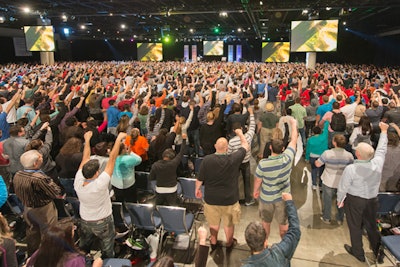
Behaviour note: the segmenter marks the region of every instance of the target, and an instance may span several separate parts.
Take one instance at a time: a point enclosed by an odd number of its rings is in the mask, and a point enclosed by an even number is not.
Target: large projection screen
[[[163,50],[162,43],[137,43],[137,48],[138,60],[143,61],[162,61],[163,59]]]
[[[338,20],[314,20],[312,21],[292,21],[291,26],[291,52],[327,52],[336,51],[337,49],[338,24]]]
[[[224,51],[223,50],[224,46],[224,42],[222,41],[204,41],[203,44],[203,55],[206,56],[222,56]]]
[[[55,51],[54,34],[53,27],[51,26],[24,26],[25,40],[28,51],[29,51],[51,52]]]
[[[263,42],[262,45],[262,61],[265,62],[287,62],[289,61],[290,51],[290,43],[288,42]]]

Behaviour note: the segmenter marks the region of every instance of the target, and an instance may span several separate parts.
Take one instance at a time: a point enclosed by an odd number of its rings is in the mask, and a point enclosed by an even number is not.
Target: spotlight
[[[262,5],[263,5],[263,1],[260,1],[259,4]]]
[[[242,29],[240,28],[237,29],[238,32],[242,32]]]
[[[347,23],[346,21],[343,21],[342,24],[343,25],[345,26]]]
[[[65,35],[69,35],[70,33],[70,32],[69,28],[63,28],[63,31]]]
[[[307,15],[309,11],[307,9],[303,9],[305,10],[302,10],[302,15]]]
[[[191,32],[189,33],[193,33],[194,31],[195,30],[191,28],[189,31]]]
[[[69,19],[68,18],[66,14],[63,14],[61,17],[62,21],[65,22]]]
[[[223,17],[227,17],[228,15],[229,14],[225,11],[223,11],[219,13],[219,16]]]
[[[83,30],[87,28],[86,27],[85,25],[81,25],[80,28],[81,29]]]
[[[113,16],[113,13],[109,13],[109,16]]]
[[[124,24],[122,24],[120,25],[121,29],[125,29],[126,27],[126,25]]]
[[[350,29],[346,27],[345,30],[346,31],[348,31]]]
[[[125,41],[124,38],[121,38],[121,42],[124,42]]]
[[[108,39],[104,39],[105,42],[108,42]]]
[[[332,9],[331,7],[326,7],[327,12],[328,11]]]
[[[29,7],[23,7],[22,10],[23,12],[28,14],[29,12],[30,14],[31,10]]]
[[[5,21],[5,17],[4,16],[0,16],[0,23],[4,23]]]

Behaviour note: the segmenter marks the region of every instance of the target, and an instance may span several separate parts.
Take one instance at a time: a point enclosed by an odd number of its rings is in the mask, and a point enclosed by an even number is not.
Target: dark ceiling
[[[400,0],[257,0],[130,0],[32,0],[28,1],[17,0],[11,1],[0,0],[0,27],[9,27],[18,28],[24,25],[37,25],[39,20],[48,18],[56,28],[56,32],[62,32],[62,28],[69,28],[71,38],[100,38],[154,40],[168,35],[174,39],[181,39],[254,38],[276,41],[277,40],[289,40],[290,22],[294,20],[323,19],[340,19],[340,24],[342,28],[348,27],[355,30],[373,35],[394,35],[400,33]],[[23,7],[29,7],[31,11],[29,14],[23,12]],[[308,13],[303,12],[306,8]]]

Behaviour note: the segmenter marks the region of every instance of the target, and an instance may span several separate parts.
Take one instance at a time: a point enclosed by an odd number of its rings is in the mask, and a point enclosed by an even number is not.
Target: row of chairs
[[[400,215],[400,193],[382,192],[378,194],[379,207],[378,212],[378,217],[387,217],[390,221],[391,226],[393,227],[398,223],[395,221],[396,217]],[[396,266],[400,267],[400,235],[388,235],[382,237],[382,247],[385,249],[385,253],[387,257],[395,267]]]

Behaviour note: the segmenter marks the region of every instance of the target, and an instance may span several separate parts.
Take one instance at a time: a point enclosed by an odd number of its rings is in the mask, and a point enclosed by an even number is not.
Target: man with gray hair
[[[24,206],[24,218],[27,224],[26,233],[27,250],[30,257],[39,247],[41,236],[48,227],[49,226],[57,221],[58,214],[53,199],[60,197],[61,191],[60,187],[49,177],[45,173],[40,170],[43,162],[43,156],[36,150],[31,150],[22,154],[20,160],[24,170],[17,172],[14,177],[13,182],[15,193],[22,202]]]
[[[350,232],[351,246],[345,244],[344,247],[347,252],[352,255],[360,261],[365,263],[365,257],[363,247],[362,238],[363,228],[365,228],[374,254],[377,258],[378,263],[383,263],[384,254],[380,249],[381,237],[376,226],[376,216],[379,203],[377,197],[379,189],[388,141],[387,132],[389,125],[381,122],[379,125],[381,132],[378,145],[375,152],[371,145],[361,142],[355,149],[355,154],[357,159],[354,163],[347,166],[344,170],[338,187],[337,198],[338,208],[344,207],[348,226]]]

